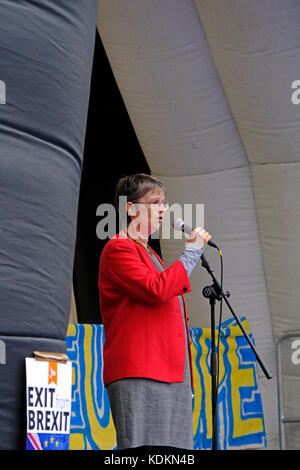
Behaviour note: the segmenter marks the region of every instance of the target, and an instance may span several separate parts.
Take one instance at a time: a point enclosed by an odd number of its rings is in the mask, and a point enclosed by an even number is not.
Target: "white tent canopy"
[[[299,328],[299,300],[300,264],[297,248],[300,232],[299,133],[300,111],[291,101],[292,84],[300,75],[299,47],[300,41],[300,4],[291,0],[283,2],[268,0],[227,0],[223,2],[215,0],[153,0],[149,1],[127,0],[125,9],[121,0],[100,1],[98,13],[98,29],[126,107],[152,173],[166,184],[169,202],[204,204],[204,224],[222,249],[225,274],[225,286],[231,293],[231,303],[238,316],[247,316],[259,351],[274,376],[269,382],[259,368],[260,383],[266,424],[268,448],[277,448],[278,440],[275,343],[285,331]],[[207,273],[199,267],[192,275],[192,292],[187,299],[191,326],[210,326],[209,306],[202,296],[202,288],[209,279]],[[182,247],[182,241],[161,239],[163,257],[167,265],[175,261]],[[209,260],[216,269],[220,266],[217,253],[209,250]],[[296,408],[298,399],[295,395],[293,399]]]

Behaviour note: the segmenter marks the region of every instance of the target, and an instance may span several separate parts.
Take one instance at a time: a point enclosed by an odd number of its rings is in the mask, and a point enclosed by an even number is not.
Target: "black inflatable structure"
[[[26,433],[25,412],[25,357],[31,357],[34,350],[65,352],[66,331],[68,326],[71,294],[79,193],[89,99],[91,74],[95,40],[98,0],[16,1],[1,1],[0,54],[0,78],[6,85],[6,103],[0,106],[1,152],[0,163],[1,208],[0,219],[0,298],[1,312],[0,339],[5,346],[5,364],[0,365],[0,449],[24,449]]]

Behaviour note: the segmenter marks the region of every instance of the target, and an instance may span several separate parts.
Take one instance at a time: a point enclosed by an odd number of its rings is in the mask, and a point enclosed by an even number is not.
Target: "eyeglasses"
[[[164,201],[160,203],[156,202],[140,201],[132,201],[133,203],[137,203],[150,204],[154,206],[162,206],[167,210],[168,210],[170,206],[169,207],[169,203],[168,201]]]

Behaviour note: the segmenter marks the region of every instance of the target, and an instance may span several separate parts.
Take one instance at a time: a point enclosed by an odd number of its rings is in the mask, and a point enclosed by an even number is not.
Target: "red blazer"
[[[191,291],[189,279],[183,264],[178,260],[162,272],[158,271],[143,247],[137,244],[130,239],[117,234],[106,243],[100,258],[99,277],[98,281],[101,311],[105,336],[103,353],[104,363],[103,379],[105,386],[115,380],[127,377],[143,377],[168,382],[182,382],[184,378],[185,348],[185,339],[184,326],[178,296]],[[185,310],[185,320],[187,325],[186,304],[184,300]],[[189,351],[191,363],[190,336],[189,338]],[[155,253],[160,262],[165,267],[160,257]],[[191,370],[192,384],[193,387],[192,368]]]

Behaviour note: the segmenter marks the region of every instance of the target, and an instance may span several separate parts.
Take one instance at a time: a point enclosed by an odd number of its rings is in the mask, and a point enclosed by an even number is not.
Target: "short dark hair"
[[[122,176],[118,181],[116,185],[114,201],[117,212],[119,212],[119,196],[126,196],[128,201],[134,202],[144,196],[148,191],[156,189],[161,189],[166,195],[166,189],[164,185],[156,178],[150,175],[142,173],[134,173],[136,174]],[[126,223],[127,227],[131,221],[131,217],[127,214],[127,220],[122,220],[122,223]],[[120,215],[122,219],[122,210]]]

